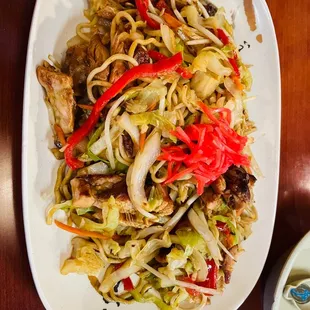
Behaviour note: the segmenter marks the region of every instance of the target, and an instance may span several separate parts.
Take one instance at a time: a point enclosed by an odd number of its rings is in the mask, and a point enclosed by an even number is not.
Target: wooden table
[[[277,217],[273,239],[268,259],[261,277],[255,288],[240,309],[245,310],[257,310],[262,309],[262,300],[265,281],[276,259],[299,240],[310,228],[310,102],[308,93],[310,86],[309,82],[310,70],[310,42],[308,29],[310,24],[307,20],[309,13],[309,0],[296,0],[292,1],[268,0],[269,7],[273,16],[278,38],[281,60],[282,82],[282,112],[281,169]],[[44,309],[34,286],[27,258],[24,236],[22,213],[21,186],[21,138],[24,70],[29,29],[35,0],[0,0],[0,144],[1,148],[0,165],[0,195],[1,199],[0,228],[0,279],[1,283],[0,298],[0,309],[30,309]]]

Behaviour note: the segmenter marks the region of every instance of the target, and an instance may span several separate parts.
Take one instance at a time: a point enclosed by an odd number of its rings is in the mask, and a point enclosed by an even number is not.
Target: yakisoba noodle
[[[135,302],[153,303],[160,309],[201,309],[211,302],[212,295],[219,295],[230,281],[233,265],[242,249],[242,241],[251,235],[251,225],[258,217],[254,204],[253,189],[259,169],[250,149],[253,138],[247,136],[256,129],[247,112],[246,102],[252,99],[245,95],[251,89],[252,79],[247,65],[243,63],[233,38],[233,28],[225,18],[225,11],[206,1],[145,1],[89,0],[84,15],[89,20],[76,26],[76,37],[69,40],[65,57],[60,64],[50,55],[53,66],[46,62],[37,68],[38,80],[46,91],[46,103],[52,114],[50,120],[54,134],[55,147],[51,151],[60,162],[54,186],[54,203],[46,210],[47,222],[50,226],[60,213],[66,214],[66,223],[55,222],[59,228],[77,235],[72,240],[72,252],[60,269],[61,274],[77,273],[87,275],[91,284],[107,303],[131,304]]]

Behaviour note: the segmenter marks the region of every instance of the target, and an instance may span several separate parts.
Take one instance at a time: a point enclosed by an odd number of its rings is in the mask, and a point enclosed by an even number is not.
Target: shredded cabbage
[[[166,25],[161,23],[160,28],[163,40],[168,50],[173,54],[176,52],[176,40],[174,32]]]
[[[225,17],[225,15],[220,12],[220,10],[217,11],[219,12],[215,15],[211,17],[209,17],[202,22],[203,25],[208,28],[216,29],[220,28],[220,29],[224,28],[229,34],[230,35],[232,35],[233,31],[233,29],[231,25],[230,25]]]
[[[152,186],[149,196],[148,201],[148,210],[146,211],[152,212],[154,211],[163,204],[163,198],[162,191],[157,188],[158,187]]]
[[[80,216],[85,214],[89,212],[93,212],[95,211],[95,207],[91,207],[87,208],[77,208],[75,209],[77,213],[77,215],[79,215]]]
[[[241,82],[245,87],[245,89],[246,91],[250,91],[252,86],[253,80],[252,75],[250,71],[246,65],[242,64],[241,65],[240,69],[241,77]]]
[[[96,244],[92,242],[86,240],[82,238],[77,237],[71,240],[73,248],[72,253],[72,257],[66,260],[65,261],[61,269],[61,274],[66,275],[70,273],[86,274],[92,276],[96,276],[101,270],[104,266],[102,259],[98,256],[98,248]]]
[[[220,79],[215,76],[209,72],[196,71],[191,81],[191,86],[195,91],[197,96],[202,100],[204,100],[214,93],[214,92],[221,82]]]
[[[205,51],[200,52],[196,58],[194,60],[192,64],[192,69],[195,73],[198,70],[205,72],[208,70],[221,77],[222,76],[229,76],[232,72],[231,68],[227,67],[226,67],[221,63],[219,54],[209,51],[203,50]]]
[[[231,94],[231,95],[237,99],[241,99],[242,98],[242,94],[241,92],[236,85],[232,79],[228,77],[227,76],[224,80],[224,84],[226,88]]]
[[[231,116],[231,122],[230,127],[233,128],[243,122],[244,117],[243,112],[243,104],[241,99],[230,99],[226,104],[224,107],[227,108],[232,111]]]
[[[135,114],[138,113],[146,112],[150,107],[154,106],[159,102],[161,98],[164,98],[167,94],[167,89],[166,87],[160,79],[155,79],[147,86],[140,91],[135,99],[131,100],[127,102],[126,109],[127,111]]]
[[[222,256],[218,247],[217,242],[209,228],[207,222],[202,220],[199,216],[194,209],[191,209],[188,214],[188,218],[190,222],[195,229],[203,238],[206,242],[209,250],[212,257],[215,261],[219,261],[222,260]]]
[[[135,259],[137,255],[146,244],[146,242],[143,238],[142,240],[128,240],[125,245],[125,246],[122,247],[118,254],[118,257],[122,259],[125,258],[131,257],[131,258]]]
[[[160,129],[169,131],[175,129],[175,127],[167,118],[167,117],[160,115],[159,111],[153,111],[151,112],[147,112],[131,115],[130,118],[133,124],[136,125],[140,126],[145,125],[152,125]]]
[[[59,204],[51,205],[46,211],[46,221],[48,225],[50,225],[52,224],[53,216],[55,213],[56,212],[59,210],[67,211],[68,210],[72,207],[72,200],[68,200],[64,202]]]
[[[205,241],[200,234],[190,228],[181,228],[176,231],[176,235],[178,236],[180,243],[183,247],[189,246],[192,248],[197,250],[205,256],[208,252],[207,245]]]
[[[190,253],[184,251],[176,248],[173,248],[170,252],[166,257],[168,262],[168,267],[170,270],[174,270],[179,268],[183,268],[185,266],[186,262],[192,251],[190,251]]]
[[[137,302],[142,303],[154,303],[159,309],[166,310],[172,310],[173,308],[168,305],[161,300],[160,298],[153,296],[148,296],[144,297],[144,296],[135,290],[130,292],[133,297]]]
[[[115,200],[113,196],[111,196],[108,201],[108,202],[107,206],[103,209],[103,213],[105,213],[104,222],[105,223],[97,223],[85,217],[82,217],[76,214],[72,213],[71,216],[74,223],[80,228],[90,231],[96,231],[100,232],[105,231],[111,232],[111,231],[115,230],[118,225],[119,221],[119,210],[115,203]]]

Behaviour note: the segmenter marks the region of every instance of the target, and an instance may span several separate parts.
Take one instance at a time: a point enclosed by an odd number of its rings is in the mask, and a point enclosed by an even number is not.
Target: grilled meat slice
[[[226,187],[226,182],[223,176],[220,176],[219,178],[214,181],[211,185],[212,188],[216,194],[221,194],[225,191]]]
[[[73,205],[80,208],[87,208],[91,206],[95,203],[96,199],[92,196],[91,191],[91,187],[89,183],[87,182],[82,178],[75,178],[70,181],[72,191],[73,201]]]
[[[86,80],[90,70],[88,62],[88,54],[87,56],[88,44],[80,44],[78,45],[72,46],[68,48],[63,65],[63,72],[71,76],[73,80],[73,87],[75,94],[79,95],[83,94],[86,88]]]
[[[110,196],[113,195],[117,199],[119,195],[122,191],[121,187],[125,184],[122,177],[117,175],[85,175],[87,176],[77,177],[71,180],[71,184],[73,200],[73,205],[77,207],[83,208],[87,208],[94,205],[94,206],[101,207],[102,203],[107,202]]]
[[[128,195],[125,176],[117,175],[88,175],[77,177],[71,180],[72,193],[73,199],[73,204],[75,207],[86,208],[91,206],[95,206],[102,209],[107,202],[112,195],[115,199],[116,206],[119,208],[120,216],[120,223],[124,225],[140,228],[144,228],[152,225],[154,222],[146,222],[140,214],[136,211],[131,202]],[[174,208],[173,203],[167,196],[161,205],[157,210],[157,217],[163,217],[169,215],[173,212]]]
[[[224,178],[226,182],[226,189],[224,195],[225,200],[227,201],[228,205],[237,210],[244,209],[247,205],[253,201],[253,196],[252,189],[256,180],[254,176],[249,174],[241,167],[232,166],[224,175]]]
[[[143,47],[139,45],[136,49],[134,56],[134,57],[140,65],[141,64],[145,64],[150,62],[150,58],[147,52]]]
[[[221,195],[214,193],[212,189],[211,188],[207,188],[201,196],[201,198],[205,206],[206,211],[209,210],[209,211],[212,210],[216,209],[217,207],[221,205],[222,200],[221,199]]]
[[[102,38],[99,34],[95,34],[91,39],[90,44],[81,44],[75,45],[71,47],[67,50],[65,59],[63,65],[63,71],[69,75],[73,78],[73,84],[74,92],[78,95],[82,96],[86,90],[86,82],[88,74],[94,69],[102,65],[109,56],[109,52],[102,42]],[[107,81],[109,73],[109,68],[107,68],[96,75],[96,79]]]
[[[231,257],[226,254],[225,255],[224,261],[222,267],[222,268],[224,272],[225,279],[225,283],[228,284],[230,283],[231,276],[235,262]],[[234,258],[236,259],[238,255],[239,252],[238,247],[239,246],[235,245],[229,251]]]
[[[130,136],[126,131],[122,136],[122,140],[124,147],[126,153],[128,157],[133,158],[134,154],[134,144]]]
[[[54,113],[55,121],[62,129],[65,134],[68,134],[72,132],[74,128],[74,119],[75,101],[73,95],[73,82],[71,77],[57,70],[46,62],[44,62],[42,66],[38,66],[37,71],[37,75],[39,82],[44,88],[46,92],[46,100],[48,104],[52,107]]]

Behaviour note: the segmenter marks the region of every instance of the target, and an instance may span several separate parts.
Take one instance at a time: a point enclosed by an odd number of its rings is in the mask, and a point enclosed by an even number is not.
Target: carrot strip
[[[93,108],[93,106],[92,105],[80,104],[76,104],[81,108],[86,110],[90,110],[90,112]]]
[[[156,101],[150,105],[148,109],[148,113],[149,112],[153,111],[156,107],[157,106],[157,102]]]
[[[164,20],[165,20],[168,25],[169,26],[174,29],[178,28],[182,26],[182,23],[178,20],[168,13],[165,12],[163,15]]]
[[[59,141],[62,145],[63,146],[67,145],[66,144],[66,139],[64,133],[62,129],[59,125],[55,124],[54,125],[54,129],[56,133],[57,137]]]
[[[233,80],[237,88],[242,91],[244,88],[244,87],[240,80],[240,77],[236,76],[232,76],[232,80]]]
[[[101,233],[96,232],[92,232],[84,230],[67,225],[57,220],[54,220],[55,224],[60,228],[68,232],[76,234],[80,236],[96,238],[107,240],[107,239],[111,239],[111,236],[101,234]]]
[[[146,137],[146,132],[142,133],[140,133],[139,144],[139,150],[142,152],[144,148]]]

